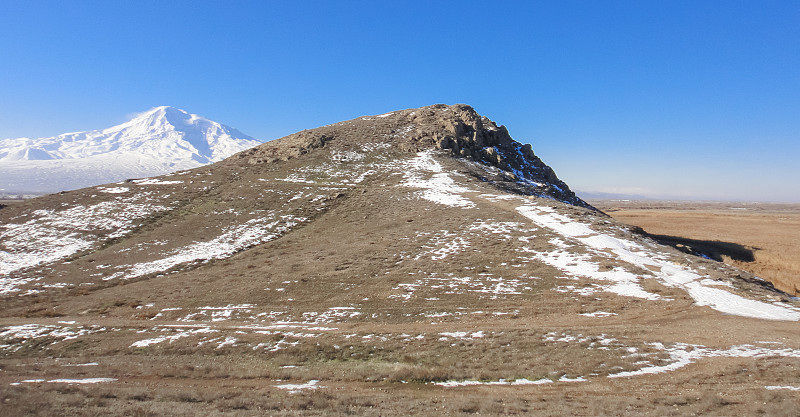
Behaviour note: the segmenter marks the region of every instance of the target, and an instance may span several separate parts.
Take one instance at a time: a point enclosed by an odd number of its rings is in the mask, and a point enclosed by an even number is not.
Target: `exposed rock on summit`
[[[264,144],[239,154],[239,158],[246,159],[249,164],[260,164],[292,159],[320,148],[336,150],[356,149],[360,144],[378,141],[391,144],[394,149],[406,152],[418,152],[431,149],[446,151],[455,157],[481,163],[483,169],[474,170],[472,174],[514,193],[549,197],[571,204],[586,207],[590,206],[577,197],[563,181],[559,180],[554,171],[535,155],[530,144],[523,145],[511,138],[505,126],[499,126],[487,117],[479,115],[472,107],[462,104],[449,106],[438,104],[422,108],[403,110],[376,116],[368,116],[300,132]],[[494,171],[485,171],[486,166],[499,169]]]

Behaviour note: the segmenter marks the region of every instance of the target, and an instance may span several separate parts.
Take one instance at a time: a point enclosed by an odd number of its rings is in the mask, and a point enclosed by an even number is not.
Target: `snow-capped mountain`
[[[53,192],[117,181],[124,179],[158,175],[220,161],[233,154],[257,145],[261,142],[235,129],[173,107],[161,106],[140,114],[128,122],[102,130],[61,134],[53,137],[33,139],[28,138],[8,139],[0,141],[0,169],[5,173],[0,180],[0,192],[32,192],[36,193]]]

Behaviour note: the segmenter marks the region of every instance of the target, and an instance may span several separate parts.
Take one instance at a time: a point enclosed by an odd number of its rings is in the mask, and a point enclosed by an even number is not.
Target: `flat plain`
[[[593,200],[589,202],[618,221],[643,228],[646,232],[658,236],[662,243],[691,248],[706,255],[752,273],[772,283],[776,288],[795,296],[800,295],[800,204],[706,202],[634,200]]]

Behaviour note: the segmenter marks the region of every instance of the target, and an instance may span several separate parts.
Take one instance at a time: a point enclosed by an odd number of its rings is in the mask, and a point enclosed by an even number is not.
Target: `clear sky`
[[[65,132],[106,128],[124,121],[132,114],[159,105],[172,105],[226,124],[265,141],[301,130],[360,116],[439,103],[466,103],[507,128],[516,140],[526,143],[574,189],[661,197],[800,202],[800,1],[519,1],[193,1],[68,1],[0,0],[0,138],[50,136]]]

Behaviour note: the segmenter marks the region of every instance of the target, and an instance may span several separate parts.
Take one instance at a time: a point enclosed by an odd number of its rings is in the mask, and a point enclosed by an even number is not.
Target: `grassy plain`
[[[752,273],[771,282],[777,288],[795,296],[800,295],[800,204],[743,203],[631,200],[592,200],[591,204],[618,220],[631,225],[638,226],[666,243],[687,247]]]

